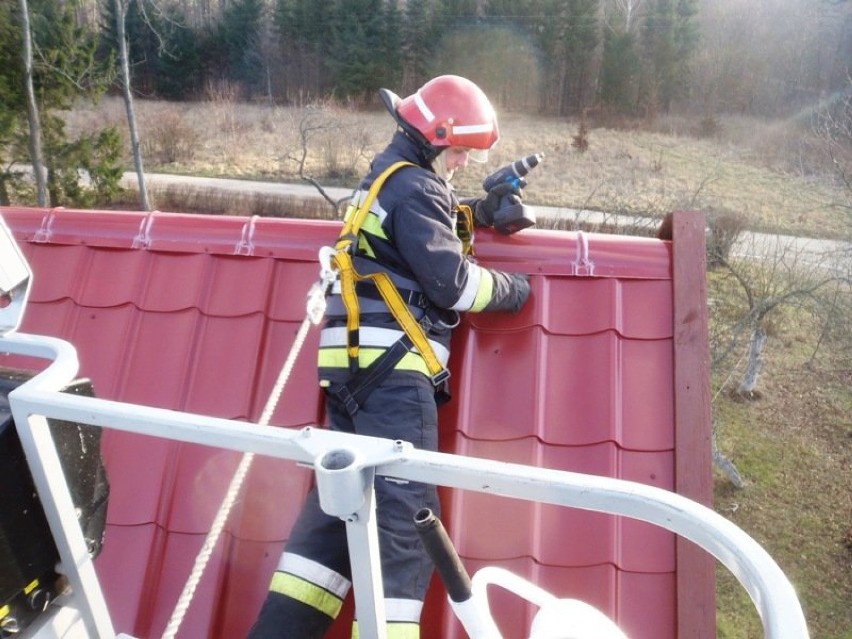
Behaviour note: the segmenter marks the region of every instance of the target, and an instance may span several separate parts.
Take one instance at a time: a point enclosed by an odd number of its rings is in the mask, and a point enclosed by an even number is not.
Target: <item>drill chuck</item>
[[[537,166],[543,157],[542,153],[537,153],[529,155],[510,164],[487,176],[483,182],[483,188],[487,191],[501,183],[517,180],[528,174],[530,170]]]

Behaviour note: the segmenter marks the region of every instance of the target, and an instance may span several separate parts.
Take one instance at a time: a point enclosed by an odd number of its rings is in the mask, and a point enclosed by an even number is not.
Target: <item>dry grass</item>
[[[838,205],[845,202],[848,211],[848,190],[831,186],[828,173],[819,175],[826,162],[819,144],[806,131],[788,123],[765,123],[734,118],[713,123],[714,137],[702,139],[692,135],[709,127],[673,118],[657,122],[654,131],[592,127],[587,135],[588,151],[581,153],[571,144],[578,131],[577,121],[544,119],[509,112],[501,117],[502,138],[485,167],[473,164],[455,179],[461,194],[478,195],[480,180],[492,170],[531,152],[543,152],[546,160],[530,176],[525,198],[532,204],[660,217],[671,209],[697,209],[742,214],[750,228],[813,236],[837,236],[848,231],[848,221],[838,213]],[[385,112],[355,112],[330,104],[304,109],[242,104],[226,100],[189,104],[136,101],[147,171],[279,181],[299,181],[301,172],[329,186],[351,186],[366,169],[370,158],[385,145],[394,124]],[[69,131],[90,130],[109,122],[126,131],[123,103],[113,97],[94,107],[82,105],[69,115]]]

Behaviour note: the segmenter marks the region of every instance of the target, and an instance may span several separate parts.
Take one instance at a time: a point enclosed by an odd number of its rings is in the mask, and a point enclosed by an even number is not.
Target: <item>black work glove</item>
[[[523,195],[521,189],[526,183],[523,179],[511,182],[504,182],[500,183],[487,192],[486,196],[478,200],[473,208],[474,213],[477,223],[481,226],[493,226],[494,222],[494,215],[501,205],[508,206],[521,203]]]
[[[494,286],[491,300],[483,311],[508,311],[514,314],[521,309],[529,298],[530,292],[529,275],[520,273],[508,273],[492,270],[491,272],[494,282]]]

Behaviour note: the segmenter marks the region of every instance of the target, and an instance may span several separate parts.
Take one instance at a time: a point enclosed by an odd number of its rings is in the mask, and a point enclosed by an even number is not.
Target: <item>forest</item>
[[[852,55],[852,12],[846,0],[425,0],[332,0],[131,0],[126,9],[127,34],[135,80],[141,93],[175,99],[194,99],[212,86],[228,84],[243,97],[293,104],[329,97],[360,102],[372,100],[379,86],[396,87],[401,94],[413,91],[444,64],[465,60],[466,71],[507,108],[531,108],[543,114],[567,116],[595,106],[634,116],[646,116],[678,106],[704,115],[732,111],[771,117],[791,114],[848,87]],[[79,3],[78,23],[99,39],[101,54],[114,45],[114,0]]]
[[[848,89],[852,52],[852,2],[843,0],[374,0],[27,0],[36,47],[35,71],[42,80],[53,70],[84,86],[103,81],[117,52],[116,11],[123,13],[134,88],[141,96],[190,101],[222,87],[244,99],[267,100],[280,104],[303,104],[326,98],[364,103],[373,100],[379,86],[394,87],[400,95],[413,90],[446,64],[459,65],[505,108],[520,108],[557,116],[575,115],[586,109],[604,109],[628,116],[648,116],[675,108],[706,115],[734,112],[770,117],[787,116]],[[20,66],[20,2],[5,2],[0,10],[4,55],[4,104],[14,101],[14,68]]]
[[[852,0],[362,0],[19,0],[0,3],[0,203],[8,203],[21,187],[12,167],[31,163],[34,125],[39,128],[50,181],[51,201],[89,204],[76,181],[77,169],[88,171],[100,199],[109,199],[119,175],[120,142],[115,131],[108,128],[82,139],[68,140],[60,114],[79,100],[126,91],[126,98],[190,102],[224,97],[238,101],[297,107],[330,102],[355,108],[376,107],[377,88],[387,87],[405,96],[431,77],[450,69],[479,83],[502,110],[559,118],[587,118],[602,125],[648,124],[663,114],[680,113],[699,119],[711,134],[719,117],[729,114],[763,118],[802,118],[846,107],[852,88]],[[25,22],[32,46],[22,48]]]

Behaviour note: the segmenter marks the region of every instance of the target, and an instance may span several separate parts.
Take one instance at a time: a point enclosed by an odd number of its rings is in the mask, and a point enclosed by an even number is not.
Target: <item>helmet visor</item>
[[[489,149],[468,149],[468,157],[473,161],[479,163],[483,163],[487,162],[489,153]]]

